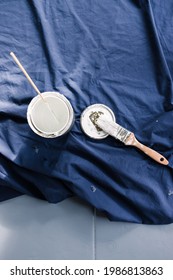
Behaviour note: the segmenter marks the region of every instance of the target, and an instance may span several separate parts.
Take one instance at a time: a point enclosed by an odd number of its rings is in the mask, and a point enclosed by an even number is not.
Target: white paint
[[[173,195],[173,190],[169,190],[168,194],[169,196]]]
[[[103,104],[94,104],[89,106],[82,112],[80,120],[81,126],[84,132],[90,137],[96,139],[102,139],[107,137],[108,135],[108,133],[102,130],[97,130],[96,126],[93,124],[90,118],[91,114],[95,112],[101,112],[107,120],[114,121],[114,122],[116,121],[115,118],[113,111],[108,107]]]
[[[92,192],[96,192],[97,188],[93,185],[91,185],[91,190]]]
[[[44,103],[41,98],[35,103],[32,109],[31,116],[33,123],[37,129],[45,133],[51,134],[61,130],[65,127],[68,121],[69,117],[69,113],[68,108],[63,100],[60,99],[55,97],[50,96],[44,97],[45,101]],[[48,104],[49,106],[46,105]]]
[[[67,132],[72,124],[74,116],[73,110],[68,100],[62,95],[56,92],[46,92],[41,94],[44,98],[44,102],[40,96],[36,96],[31,102],[28,107],[27,117],[29,125],[33,131],[41,136],[46,137],[56,137],[61,135]]]

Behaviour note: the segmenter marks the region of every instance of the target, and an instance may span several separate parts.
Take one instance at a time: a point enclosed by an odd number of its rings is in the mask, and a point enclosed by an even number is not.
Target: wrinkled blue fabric
[[[172,85],[173,73],[173,0],[110,0],[104,1],[92,0],[59,0],[55,1],[47,0],[43,1],[35,0],[0,0],[0,161],[0,201],[24,194],[31,195],[55,203],[73,195],[77,195],[107,215],[110,220],[152,224],[165,224],[173,222],[173,91]],[[75,114],[75,122],[70,132],[64,136],[53,139],[45,139],[33,133],[27,124],[26,113],[28,104],[36,94],[10,56],[11,50],[15,53],[29,73],[41,92],[48,91],[58,91],[66,96],[72,104]],[[83,110],[88,106],[96,103],[103,103],[114,111],[118,123],[134,132],[139,141],[161,153],[169,160],[169,166],[160,165],[135,148],[126,146],[110,137],[97,141],[86,136],[82,131],[80,124],[80,116]]]

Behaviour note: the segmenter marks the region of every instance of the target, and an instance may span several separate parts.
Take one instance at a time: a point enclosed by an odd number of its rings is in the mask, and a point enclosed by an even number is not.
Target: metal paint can
[[[102,139],[107,137],[109,135],[104,131],[102,130],[97,128],[92,122],[91,119],[91,115],[95,113],[103,114],[107,119],[107,120],[114,121],[115,123],[116,119],[115,116],[113,112],[110,108],[103,104],[94,104],[89,106],[82,112],[80,122],[82,129],[86,135],[87,134],[90,137],[96,139]]]
[[[66,97],[58,92],[44,92],[40,94],[42,94],[43,99],[38,95],[32,99],[28,106],[27,113],[27,120],[29,125],[33,132],[42,137],[49,138],[53,138],[61,136],[68,132],[71,128],[73,124],[74,120],[74,112],[71,104]]]

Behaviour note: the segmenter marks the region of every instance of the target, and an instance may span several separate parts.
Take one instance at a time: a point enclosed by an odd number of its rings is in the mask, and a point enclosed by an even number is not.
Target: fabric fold
[[[172,76],[173,72],[172,19],[172,1],[152,0],[87,1],[83,0],[75,1],[53,1],[49,0],[45,1],[30,0],[16,1],[0,1],[0,44],[1,48],[0,69],[0,186],[0,201],[23,194],[31,195],[55,204],[71,196],[76,195],[101,211],[105,212],[110,220],[150,224],[164,224],[173,222],[173,175],[172,171],[173,163],[173,97]],[[14,51],[34,81],[41,92],[48,91],[58,91],[66,96],[72,105],[75,115],[75,122],[70,132],[63,136],[53,139],[45,139],[33,133],[29,127],[26,117],[27,107],[35,93],[21,72],[14,63],[9,55],[10,51]],[[110,137],[98,141],[90,138],[82,131],[80,123],[80,115],[86,107],[96,103],[102,103],[109,107],[115,114],[116,122],[134,133],[139,141],[161,153],[170,161],[169,166],[162,166],[133,147],[128,147]]]

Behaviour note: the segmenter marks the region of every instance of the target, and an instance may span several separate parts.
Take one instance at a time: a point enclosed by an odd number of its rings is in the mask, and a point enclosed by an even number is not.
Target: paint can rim
[[[56,91],[45,91],[47,92],[42,92],[41,94],[43,97],[44,98],[52,96],[55,98],[57,98],[63,102],[66,107],[68,114],[67,121],[65,125],[59,130],[55,132],[49,132],[49,133],[39,129],[33,122],[32,117],[32,113],[33,107],[41,98],[39,95],[35,96],[31,101],[28,106],[27,111],[27,120],[29,125],[33,132],[42,137],[49,138],[53,138],[61,136],[67,133],[71,128],[73,124],[74,120],[74,111],[70,102],[64,95]]]

